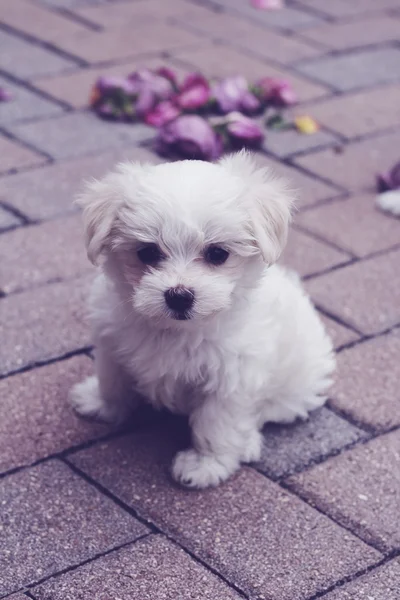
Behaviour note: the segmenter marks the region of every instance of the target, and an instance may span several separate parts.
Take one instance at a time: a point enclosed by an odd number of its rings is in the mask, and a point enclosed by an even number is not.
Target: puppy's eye
[[[163,259],[163,255],[161,251],[156,244],[147,244],[137,249],[137,255],[139,259],[143,264],[148,265],[154,266]]]
[[[223,248],[219,246],[209,246],[206,250],[204,255],[207,262],[216,266],[221,265],[226,262],[229,256],[229,252]]]

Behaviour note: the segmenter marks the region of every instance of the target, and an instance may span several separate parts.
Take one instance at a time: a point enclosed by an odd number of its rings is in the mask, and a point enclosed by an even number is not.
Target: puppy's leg
[[[258,430],[254,419],[240,402],[235,403],[232,399],[225,402],[218,398],[210,398],[190,416],[190,423],[192,428],[193,448],[178,453],[173,462],[172,471],[173,476],[176,481],[188,487],[197,488],[204,488],[217,485],[226,479],[237,470],[241,462],[249,462],[259,460],[262,447],[262,435]]]
[[[114,423],[121,423],[129,414],[138,402],[135,396],[131,379],[114,360],[100,342],[96,350],[95,359],[96,375],[87,378],[73,387],[70,392],[70,402],[75,411],[82,417],[97,419]]]

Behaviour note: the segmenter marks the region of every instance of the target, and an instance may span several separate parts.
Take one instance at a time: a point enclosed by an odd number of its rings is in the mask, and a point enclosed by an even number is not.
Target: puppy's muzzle
[[[182,287],[169,288],[164,294],[165,301],[169,309],[171,309],[175,314],[177,318],[183,320],[189,318],[189,314],[188,314],[194,303],[195,297],[193,290]]]

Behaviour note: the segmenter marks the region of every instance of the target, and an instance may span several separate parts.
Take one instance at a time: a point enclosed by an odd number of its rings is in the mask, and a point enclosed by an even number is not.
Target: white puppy
[[[121,164],[101,181],[92,182],[78,201],[83,210],[88,256],[94,264],[103,256],[102,271],[95,282],[91,299],[91,320],[96,348],[96,375],[75,386],[70,396],[78,414],[120,421],[143,397],[155,407],[165,407],[174,412],[188,415],[192,433],[193,447],[177,454],[171,472],[177,481],[187,486],[201,488],[218,484],[235,471],[241,463],[259,460],[262,446],[261,428],[266,421],[289,423],[322,405],[335,363],[331,343],[316,312],[302,289],[297,277],[278,266],[274,266],[285,244],[293,197],[282,181],[274,177],[268,169],[256,167],[248,154],[239,153],[214,164],[197,161],[185,161],[159,165]]]

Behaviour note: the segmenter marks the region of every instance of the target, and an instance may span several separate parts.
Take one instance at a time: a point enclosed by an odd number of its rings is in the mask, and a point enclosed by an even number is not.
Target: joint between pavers
[[[28,217],[22,212],[6,201],[0,199],[0,207],[6,211],[10,213],[21,221],[21,223],[12,226],[6,229],[9,231],[11,229],[15,229],[16,227],[25,226],[31,223]],[[5,230],[2,230],[1,233],[5,233]]]
[[[334,20],[332,16],[328,14],[321,11],[314,7],[310,7],[302,4],[301,0],[298,2],[295,0],[287,0],[288,6],[295,8],[300,11],[311,15],[321,19],[321,21],[325,22],[332,23]]]
[[[331,592],[342,587],[346,584],[355,581],[361,577],[366,575],[370,573],[383,566],[400,555],[400,549],[392,552],[376,563],[365,568],[353,574],[339,580],[334,584],[325,589],[318,592],[312,596],[307,598],[306,600],[317,600],[320,598],[322,598]]]
[[[292,229],[300,232],[305,234],[316,241],[321,242],[335,250],[345,254],[351,259],[355,259],[359,258],[357,255],[350,251],[341,247],[341,246],[327,239],[323,236],[313,231],[308,229],[307,226],[302,225],[295,222],[292,226]],[[336,199],[340,202],[346,202],[348,199]],[[333,203],[333,201],[330,202]]]
[[[65,110],[69,110],[70,106],[69,104],[52,96],[48,93],[42,90],[35,87],[30,81],[17,77],[9,72],[2,69],[0,69],[0,76],[21,87],[27,90],[35,95],[55,104],[59,106]],[[19,123],[22,120],[18,120]]]
[[[0,22],[0,29],[8,33],[33,45],[49,51],[58,56],[73,62],[79,65],[84,65],[89,64],[85,60],[77,56],[65,51],[49,42],[47,42],[11,26],[4,23]]]
[[[331,58],[335,58],[343,56],[349,56],[367,51],[372,51],[384,48],[390,48],[397,47],[398,42],[394,39],[385,41],[363,44],[346,48],[330,48],[325,52],[321,53],[320,55],[301,59],[291,64],[295,67],[303,65],[317,63],[322,59]],[[299,76],[303,74],[299,72]]]
[[[71,9],[49,5],[50,6],[45,7],[51,12],[59,16],[64,17],[68,20],[72,22],[80,24],[86,27],[90,31],[95,31],[99,32],[104,31],[104,27],[76,13]]]
[[[2,125],[0,128],[0,134],[12,141],[17,143],[19,145],[36,153],[36,154],[50,162],[54,161],[53,157],[49,154],[30,143],[23,140],[18,137],[13,133]],[[11,171],[14,172],[14,169],[11,169],[7,172]],[[16,169],[18,171],[23,169]]]
[[[351,529],[352,522],[349,526],[343,523],[330,514],[326,512],[318,506],[305,494],[296,489],[295,485],[290,483],[287,479],[291,477],[290,475],[279,481],[278,484],[283,489],[289,492],[304,502],[309,506],[344,530],[345,530],[364,544],[377,551],[382,556],[386,556],[380,545],[370,540],[367,540]]]

